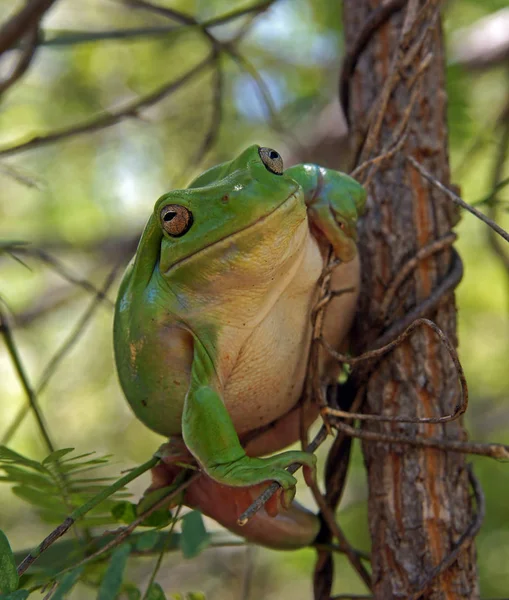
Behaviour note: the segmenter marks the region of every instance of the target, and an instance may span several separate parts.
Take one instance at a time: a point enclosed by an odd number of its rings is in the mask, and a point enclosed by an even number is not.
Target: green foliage
[[[136,513],[139,515],[147,511],[155,504],[165,496],[167,495],[172,488],[172,486],[166,486],[144,495],[136,507]],[[172,518],[171,512],[166,508],[162,508],[153,512],[142,522],[142,526],[164,527],[170,523]],[[176,502],[177,498],[173,501]]]
[[[112,600],[116,598],[121,588],[123,575],[131,549],[130,544],[123,544],[116,549],[111,555],[110,562],[100,586],[97,600]]]
[[[89,477],[88,474],[108,464],[109,456],[91,458],[94,453],[88,453],[75,456],[69,456],[74,449],[70,448],[59,450],[50,454],[40,462],[26,457],[4,446],[0,446],[0,469],[4,474],[0,479],[13,485],[12,492],[20,498],[36,507],[44,520],[53,523],[59,522],[76,508],[82,505],[102,491],[107,490],[112,479],[107,477]],[[106,500],[96,509],[87,514],[83,521],[83,526],[109,524],[113,521],[109,513],[120,499],[128,494],[122,490]]]
[[[196,556],[210,544],[210,537],[203,522],[203,517],[199,511],[192,511],[182,517],[182,535],[180,541],[180,547],[185,558],[192,558]]]
[[[29,597],[29,592],[25,590],[17,590],[7,594],[1,594],[0,596],[0,600],[24,600]]]
[[[83,567],[78,567],[63,576],[58,585],[58,586],[52,596],[52,600],[63,600],[66,596],[73,588],[78,581],[83,571]]]
[[[31,376],[43,373],[51,357],[89,308],[94,317],[78,330],[83,336],[70,353],[66,351],[40,402],[48,427],[59,447],[100,448],[119,456],[120,467],[146,459],[162,440],[138,424],[127,411],[114,374],[111,349],[111,291],[106,302],[95,295],[124,248],[124,264],[158,195],[185,184],[195,171],[229,158],[240,148],[254,142],[281,147],[286,156],[293,154],[296,140],[316,139],[316,119],[323,107],[336,102],[338,69],[342,58],[340,3],[335,0],[282,0],[252,21],[248,17],[213,30],[226,38],[244,28],[250,33],[238,44],[239,53],[249,59],[267,87],[277,112],[274,119],[248,72],[224,52],[220,60],[222,78],[220,126],[205,157],[198,152],[214,118],[214,69],[205,70],[184,88],[147,109],[134,112],[111,127],[0,159],[0,219],[3,239],[29,242],[0,242],[1,296],[13,311],[21,353]],[[42,26],[43,45],[37,51],[37,60],[21,80],[1,96],[0,125],[3,146],[92,119],[177,78],[210,51],[200,31],[144,11],[126,10],[120,4],[88,0],[56,4]],[[507,418],[507,279],[486,244],[486,231],[467,215],[459,226],[459,249],[465,263],[465,277],[458,291],[461,356],[470,386],[471,402],[466,418],[473,439],[505,441],[509,430]],[[95,469],[108,466],[108,460],[85,455],[71,458],[65,449],[58,460],[32,461],[25,456],[45,456],[38,429],[28,419],[22,420],[9,446],[18,451],[0,449],[0,479],[16,488],[14,499],[5,485],[0,490],[0,523],[19,550],[49,532],[38,516],[55,523],[108,484],[108,478],[94,478]],[[454,179],[468,202],[492,198],[491,177],[499,139],[497,120],[507,95],[506,72],[473,73],[453,63],[449,54],[447,61],[448,115]],[[483,596],[505,596],[509,585],[509,513],[503,490],[509,486],[507,465],[475,460],[487,499],[487,516],[477,543]],[[137,507],[119,494],[88,515],[80,527],[81,539],[69,533],[48,548],[21,579],[22,587],[39,586],[111,542],[115,535],[94,527],[129,523],[149,505],[145,498]],[[182,518],[183,533],[161,531],[173,518],[163,509],[145,520],[146,531],[129,536],[133,563],[137,553],[156,555],[180,549],[188,556],[225,540],[216,531],[206,535],[200,515]],[[257,551],[257,585],[251,597],[282,597],[279,585],[295,584],[285,596],[308,597],[313,558],[311,551],[286,554]],[[340,516],[343,528],[353,544],[369,550],[364,464],[357,448]],[[64,574],[52,598],[70,595],[94,599],[107,571],[111,550],[81,569]],[[507,0],[466,0],[446,5],[445,27],[449,40],[461,28],[507,4]],[[1,436],[7,430],[26,400],[6,360],[0,362]],[[159,0],[159,4],[183,11],[204,20],[256,2]],[[72,283],[54,266],[23,252],[35,245],[60,254],[76,280]],[[335,593],[364,592],[345,560],[339,557],[341,578]],[[121,592],[133,600],[142,598],[138,586],[124,583]],[[8,14],[23,2],[0,0],[0,13]],[[227,586],[231,565],[207,578],[222,577],[221,587]],[[2,596],[2,600],[27,598],[29,592],[18,590]],[[175,599],[198,600],[202,595],[173,595]],[[499,200],[508,200],[508,187],[499,187]],[[28,554],[27,549],[14,552],[17,564]],[[86,579],[89,587],[75,592],[73,585]]]
[[[141,593],[140,591],[135,585],[131,584],[124,584],[122,590],[125,595],[127,598],[127,600],[141,600]]]
[[[140,534],[134,542],[134,548],[139,552],[149,551],[158,548],[162,548],[161,544],[167,543],[169,548],[172,546],[172,539],[178,539],[178,536],[172,532],[166,534],[162,534],[155,529],[153,529]]]
[[[123,501],[117,503],[113,505],[111,509],[111,513],[113,517],[117,522],[122,523],[129,523],[135,519],[136,515],[136,505],[127,501]]]
[[[166,597],[163,590],[159,584],[155,582],[151,584],[149,589],[146,595],[146,600],[166,600]]]
[[[3,531],[0,530],[0,593],[9,593],[14,591],[18,588],[19,578],[17,572],[13,553],[8,540]]]

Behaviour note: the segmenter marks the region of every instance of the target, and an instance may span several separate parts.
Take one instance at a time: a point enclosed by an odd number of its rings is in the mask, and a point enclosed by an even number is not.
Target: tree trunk
[[[377,145],[366,158],[373,157],[389,144],[410,103],[412,88],[421,85],[408,125],[408,136],[403,148],[384,163],[369,186],[369,211],[361,224],[360,238],[363,272],[362,293],[355,333],[355,355],[372,347],[377,337],[431,295],[452,269],[456,255],[447,247],[418,263],[395,295],[384,328],[380,327],[379,316],[386,291],[403,266],[421,248],[448,233],[457,220],[457,213],[443,193],[427,183],[405,157],[412,156],[445,185],[449,185],[449,175],[444,78],[443,38],[435,2],[429,1],[427,16],[400,45],[400,56],[405,56],[415,41],[425,36],[412,61],[396,70],[395,85],[385,108]],[[363,445],[369,488],[369,523],[372,540],[373,591],[376,599],[411,598],[450,551],[472,521],[472,510],[464,455],[402,445],[365,441]],[[427,417],[444,415],[453,412],[459,398],[458,377],[449,355],[434,332],[419,326],[409,338],[379,362],[369,379],[364,410],[374,414]],[[386,23],[373,31],[368,44],[361,53],[349,85],[349,114],[353,140],[364,139],[372,110],[388,80],[406,19],[410,22],[413,9],[421,10],[425,3],[410,0],[405,7],[395,12]],[[421,598],[458,600],[479,598],[474,543],[463,546],[456,561],[433,581]],[[455,439],[464,439],[465,432],[459,420],[444,425],[388,423],[367,423],[364,429],[388,434]],[[382,3],[377,0],[344,0],[344,18],[347,54],[351,51],[366,21]],[[437,323],[456,346],[456,310],[453,292],[448,292],[426,316]],[[427,67],[420,62],[431,52]]]

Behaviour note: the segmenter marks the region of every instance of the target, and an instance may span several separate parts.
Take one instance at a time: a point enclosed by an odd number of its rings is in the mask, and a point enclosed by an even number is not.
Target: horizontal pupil
[[[170,211],[164,215],[163,220],[166,222],[171,221],[177,214],[176,212]]]

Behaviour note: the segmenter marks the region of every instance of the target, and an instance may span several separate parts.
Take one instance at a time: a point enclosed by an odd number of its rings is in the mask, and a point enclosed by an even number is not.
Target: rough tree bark
[[[403,57],[416,40],[426,36],[410,64],[398,68],[397,83],[388,100],[376,148],[365,159],[373,156],[389,143],[411,100],[411,90],[421,85],[408,126],[408,136],[402,149],[382,166],[369,187],[370,207],[360,232],[363,272],[363,289],[355,334],[357,354],[371,347],[383,330],[378,322],[385,291],[406,262],[421,248],[449,232],[458,219],[456,211],[442,193],[425,181],[405,158],[411,155],[446,186],[450,181],[447,139],[443,39],[435,2],[410,1],[372,34],[369,43],[361,54],[349,86],[349,116],[354,140],[363,139],[375,105],[388,79],[406,18],[408,25],[426,3],[427,15],[400,46]],[[369,523],[372,540],[373,591],[376,599],[410,598],[448,553],[473,519],[464,455],[400,445],[364,442],[363,447],[369,486]],[[455,370],[447,353],[433,332],[419,327],[409,339],[378,363],[367,387],[365,411],[375,414],[428,417],[447,414],[453,411],[459,399],[459,386]],[[385,329],[427,298],[453,268],[454,254],[449,247],[420,262],[393,299]],[[421,597],[435,600],[474,599],[479,597],[474,544],[467,544],[451,567],[439,576]],[[365,429],[392,434],[462,439],[466,434],[460,421],[443,425],[369,423]],[[351,51],[364,24],[382,4],[379,0],[343,0],[347,55]],[[427,316],[439,325],[452,342],[456,344],[456,311],[454,294],[449,292]],[[429,65],[415,77],[420,63],[430,52]]]

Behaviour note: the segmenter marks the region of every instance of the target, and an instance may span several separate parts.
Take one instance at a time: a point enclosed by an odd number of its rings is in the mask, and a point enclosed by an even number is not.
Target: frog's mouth
[[[264,222],[280,210],[283,210],[293,200],[297,200],[297,194],[299,187],[297,186],[293,192],[282,202],[265,215],[263,215],[248,225],[224,236],[204,246],[195,252],[186,256],[171,264],[163,273],[167,275],[177,268],[181,266],[188,261],[199,256],[199,255],[212,247],[240,234]]]

